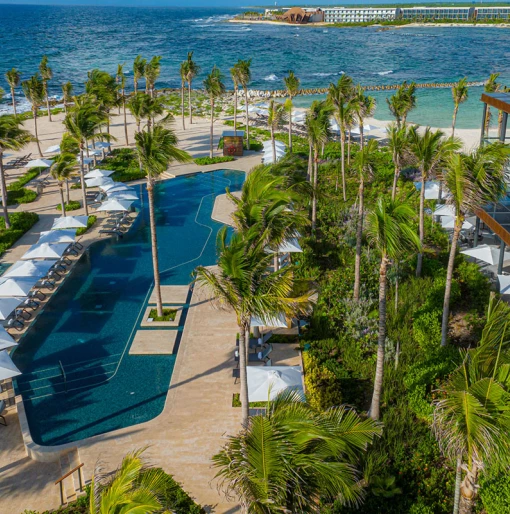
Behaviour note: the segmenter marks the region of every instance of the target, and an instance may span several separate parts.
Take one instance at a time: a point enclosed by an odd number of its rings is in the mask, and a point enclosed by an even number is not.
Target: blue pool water
[[[175,361],[175,355],[148,356],[128,355],[132,338],[139,325],[153,281],[147,194],[143,185],[140,205],[141,213],[128,235],[121,239],[104,240],[92,245],[38,318],[35,325],[14,353],[13,358],[23,374],[17,382],[17,390],[22,393],[32,437],[37,444],[52,445],[70,442],[150,420],[162,412]],[[234,191],[240,189],[245,173],[231,171],[219,171],[174,179],[158,183],[155,193],[161,284],[189,284],[193,269],[198,265],[210,265],[216,262],[216,234],[221,225],[210,219],[214,198],[228,187]],[[67,393],[65,389],[61,364],[67,377]]]

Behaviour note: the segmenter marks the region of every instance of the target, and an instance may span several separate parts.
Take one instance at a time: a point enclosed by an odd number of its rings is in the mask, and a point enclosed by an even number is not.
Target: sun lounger
[[[22,321],[16,318],[12,318],[8,320],[7,324],[7,328],[14,328],[19,331],[22,331],[24,327],[24,321]]]
[[[39,302],[36,301],[31,298],[27,298],[23,303],[23,305],[24,305],[31,308],[34,312],[40,305]]]
[[[271,344],[270,344],[261,351],[257,353],[252,354],[248,354],[248,362],[266,362],[268,359],[269,354],[273,351],[273,348]],[[236,349],[235,356],[235,361],[239,363],[239,353]]]
[[[0,400],[0,417],[4,426],[8,426],[7,425],[4,415],[3,417],[3,414],[6,410],[6,404],[5,400]]]
[[[18,319],[29,320],[31,317],[31,313],[30,313],[23,308],[18,308],[16,309],[15,310],[15,318]]]
[[[123,237],[123,233],[121,231],[113,229],[104,229],[99,231],[99,234],[118,235],[121,239]]]

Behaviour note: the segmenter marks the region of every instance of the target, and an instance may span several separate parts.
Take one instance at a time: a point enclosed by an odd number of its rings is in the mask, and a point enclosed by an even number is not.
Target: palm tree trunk
[[[360,149],[363,149],[364,145],[364,137],[363,124],[363,120],[360,120],[360,127],[359,125],[360,133]]]
[[[452,137],[454,137],[455,131],[456,120],[458,111],[458,105],[455,105],[453,114],[452,129]]]
[[[134,94],[136,95],[138,91],[138,81],[136,77],[134,77]]]
[[[246,343],[246,334],[249,329],[247,322],[241,322],[239,325],[239,357],[240,379],[240,397],[242,413],[242,421],[243,425],[247,423],[249,416],[248,384],[247,383],[247,365],[246,350],[248,346]]]
[[[419,226],[420,252],[417,257],[417,263],[416,276],[419,277],[421,276],[423,261],[423,252],[424,230],[424,212],[425,190],[425,181],[426,175],[422,169],[421,178],[420,205],[419,208]]]
[[[364,197],[364,179],[362,175],[360,178],[359,193],[359,198],[358,215],[356,237],[355,273],[353,297],[354,301],[358,302],[360,294],[360,280],[361,258],[362,243],[363,221]]]
[[[448,333],[448,325],[450,309],[450,300],[452,280],[457,244],[464,219],[462,215],[458,214],[456,221],[452,239],[448,264],[447,271],[445,291],[442,320],[441,339],[441,346],[446,346]]]
[[[34,125],[34,129],[35,137],[39,154],[42,159],[43,155],[38,137],[37,115],[37,110],[35,109],[33,109]]]
[[[9,218],[7,205],[8,203],[7,196],[7,192],[5,180],[5,174],[3,164],[3,151],[0,151],[0,183],[2,202],[3,218],[4,216],[6,230],[11,228],[11,226]]]
[[[460,493],[460,489],[462,478],[462,457],[460,454],[457,458],[456,467],[455,493],[454,499],[454,503],[453,514],[458,514],[459,512]]]
[[[378,420],[380,416],[380,400],[383,382],[385,345],[386,337],[386,299],[387,277],[387,266],[388,264],[387,257],[383,254],[380,267],[379,290],[379,327],[376,369],[373,395],[370,410],[370,417],[374,420]]]
[[[343,200],[345,203],[346,199],[346,190],[345,169],[345,132],[341,131],[341,162],[342,184]]]
[[[348,146],[347,157],[347,161],[348,165],[350,165],[351,159],[350,160],[351,148],[351,132],[349,129],[348,134]]]
[[[65,206],[64,193],[63,186],[62,182],[59,182],[59,189],[61,202],[62,214],[63,217],[66,217],[66,211]]]
[[[289,153],[292,153],[292,106],[290,106],[289,117],[288,133],[289,137],[289,141],[288,145],[289,147]],[[292,97],[290,97],[290,102],[292,102]]]
[[[270,130],[271,136],[271,142],[272,146],[273,158],[274,163],[276,163],[276,149],[274,132],[274,128],[272,125]]]
[[[312,182],[313,176],[312,178],[313,172],[313,149],[311,144],[309,144],[309,156],[308,161],[307,178],[308,182]]]
[[[397,165],[395,165],[394,180],[393,179],[392,193],[392,197],[391,195],[392,200],[395,200],[397,186],[398,180],[400,173],[400,167]]]
[[[184,101],[185,93],[185,83],[183,80],[181,83],[181,107],[182,127],[184,131],[185,129],[185,99]]]
[[[13,113],[15,117],[17,114],[16,108],[15,93],[14,87],[11,86],[11,94],[13,109]]]
[[[234,132],[236,136],[237,126],[237,113],[238,93],[238,88],[239,87],[235,86],[234,91]]]
[[[160,284],[159,263],[157,241],[156,224],[154,206],[153,184],[150,178],[148,178],[147,186],[149,205],[151,239],[151,243],[154,277],[154,288],[156,295],[156,301],[158,318],[163,316],[163,309]]]
[[[473,510],[473,506],[474,500],[476,496],[476,488],[478,481],[478,469],[476,465],[477,464],[473,464],[472,469],[468,471],[462,482],[460,490],[461,491],[459,509],[459,514],[471,514]]]
[[[192,111],[191,92],[192,84],[191,80],[189,81],[188,82],[188,94],[189,120],[190,126],[192,123]]]
[[[85,215],[89,216],[86,194],[86,185],[84,175],[84,170],[83,157],[84,159],[83,148],[81,144],[80,147],[80,175],[82,194],[83,204],[85,211]]]
[[[125,94],[124,89],[123,92],[122,96],[123,102],[123,110],[124,124],[125,138],[126,142],[126,146],[130,145],[129,144],[128,136],[127,119],[126,107]]]
[[[50,107],[48,93],[47,87],[47,83],[45,83],[44,86],[46,102],[47,109],[49,122],[52,122],[51,112]]]
[[[246,111],[245,109],[246,121],[246,131],[247,149],[250,150],[250,143],[249,126],[249,122],[248,101],[248,92],[247,88],[244,88],[245,96],[245,105]]]
[[[314,232],[316,227],[317,209],[317,196],[318,174],[318,150],[317,147],[314,151],[314,161],[313,182],[313,186],[312,209],[312,231]]]
[[[213,156],[213,134],[214,114],[214,100],[211,99],[211,111],[210,130],[210,157],[212,160]]]
[[[69,205],[70,201],[70,195],[69,180],[66,179],[66,194],[67,202]]]

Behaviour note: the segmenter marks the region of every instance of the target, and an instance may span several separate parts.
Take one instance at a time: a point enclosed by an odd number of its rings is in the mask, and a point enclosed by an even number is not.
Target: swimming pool
[[[175,361],[175,355],[128,355],[133,336],[139,327],[153,279],[146,186],[141,186],[140,216],[124,239],[109,239],[93,244],[75,266],[74,270],[50,301],[13,355],[13,360],[23,373],[16,384],[17,390],[23,395],[26,413],[32,437],[37,444],[52,445],[67,443],[147,421],[158,415],[163,409]],[[216,235],[221,225],[210,219],[215,197],[224,192],[227,185],[233,191],[239,190],[245,177],[243,172],[224,170],[176,178],[158,183],[155,196],[161,283],[165,285],[181,285],[190,283],[192,270],[198,265],[210,265],[216,262]]]

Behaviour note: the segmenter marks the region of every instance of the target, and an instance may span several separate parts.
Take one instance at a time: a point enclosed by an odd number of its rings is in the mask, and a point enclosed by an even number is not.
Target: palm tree
[[[116,77],[116,82],[117,82],[120,94],[120,103],[122,105],[123,113],[124,127],[126,146],[130,145],[129,144],[127,123],[126,100],[125,88],[126,86],[126,78],[125,74],[123,70],[124,64],[119,64],[118,67]],[[119,108],[120,110],[120,104]]]
[[[48,83],[53,77],[53,73],[51,69],[48,64],[48,56],[44,55],[39,65],[39,71],[41,76],[44,89],[44,92],[49,120],[51,122],[52,120],[50,107],[49,103],[48,88]]]
[[[353,85],[352,78],[344,74],[338,81],[336,85],[331,82],[328,92],[328,99],[334,107],[335,111],[335,117],[340,129],[341,147],[341,164],[342,184],[343,200],[346,201],[345,165],[345,143],[347,127],[351,125],[353,121],[353,105],[350,101],[353,95]],[[336,190],[338,187],[338,177],[336,183]]]
[[[84,152],[87,147],[87,142],[93,138],[101,140],[110,140],[112,136],[99,132],[100,127],[106,122],[106,114],[91,103],[84,103],[81,105],[77,105],[68,113],[64,119],[64,124],[68,133],[79,144],[80,158],[80,177],[82,192],[82,200],[86,215],[88,215],[88,208],[86,196],[86,186],[84,176]]]
[[[63,102],[65,114],[67,115],[68,111],[68,105],[72,97],[73,93],[73,87],[72,83],[68,81],[68,82],[63,83],[61,87],[63,96]]]
[[[86,93],[92,97],[100,108],[105,114],[106,125],[108,135],[110,132],[110,110],[119,104],[119,98],[118,93],[119,87],[115,78],[115,77],[104,71],[98,69],[94,69],[88,73],[88,79],[86,83]]]
[[[90,514],[110,514],[123,512],[153,514],[165,511],[164,499],[169,492],[169,478],[162,469],[150,467],[142,458],[143,449],[132,452],[125,456],[120,467],[115,471],[113,475],[105,473],[97,466],[92,477],[89,510]]]
[[[246,336],[249,332],[251,316],[257,316],[264,321],[281,313],[292,316],[309,308],[309,293],[299,297],[291,298],[294,282],[294,266],[288,266],[274,272],[268,272],[268,268],[271,264],[272,255],[264,251],[266,240],[258,237],[258,227],[255,226],[246,232],[235,232],[228,242],[227,228],[223,226],[218,235],[218,272],[200,266],[196,270],[196,282],[209,290],[218,305],[232,309],[235,313],[239,330],[239,356],[242,414],[243,425],[247,423],[249,412],[246,365],[247,347]]]
[[[386,99],[390,111],[396,119],[397,127],[401,129],[401,126],[406,124],[406,120],[409,112],[416,107],[416,98],[415,93],[416,87],[415,83],[408,84],[405,80],[399,87],[394,95]]]
[[[198,64],[193,60],[193,52],[188,52],[187,59],[187,74],[188,90],[189,116],[189,120],[190,126],[192,123],[192,102],[191,98],[192,84],[193,81],[197,76],[200,72],[200,68]]]
[[[441,177],[450,194],[447,201],[453,206],[456,214],[455,223],[450,250],[447,272],[442,322],[442,332],[441,345],[445,346],[447,341],[450,304],[450,295],[457,244],[466,214],[491,202],[495,202],[506,194],[505,173],[505,167],[508,161],[510,150],[501,143],[495,143],[488,146],[482,146],[468,155],[456,153],[450,155]]]
[[[378,145],[377,141],[372,139],[366,145],[361,147],[354,160],[354,168],[358,169],[359,177],[358,208],[358,212],[356,236],[355,274],[354,288],[353,295],[354,301],[358,302],[360,294],[361,270],[361,259],[363,231],[364,205],[364,187],[365,183],[374,173],[376,155],[378,151]]]
[[[298,95],[300,87],[300,78],[296,77],[293,71],[289,71],[288,76],[284,77],[284,81],[285,87],[289,102],[289,123],[288,127],[289,135],[289,152],[292,153],[292,101],[294,97]]]
[[[238,131],[237,130],[237,113],[238,103],[239,81],[239,68],[237,63],[230,70],[231,78],[233,82],[234,90],[234,132]]]
[[[388,147],[392,154],[392,157],[395,168],[391,199],[395,201],[398,180],[403,166],[406,161],[409,157],[409,147],[408,130],[406,126],[404,125],[399,128],[398,124],[393,123],[387,126],[388,142]]]
[[[153,262],[154,280],[154,287],[156,294],[157,312],[159,317],[163,317],[163,310],[160,285],[159,266],[156,224],[154,201],[154,185],[159,175],[167,170],[170,162],[175,161],[183,163],[190,161],[190,157],[188,153],[177,148],[178,139],[174,131],[157,123],[152,130],[143,131],[135,133],[136,150],[142,169],[146,172],[150,219],[151,241]]]
[[[236,65],[238,69],[238,82],[241,86],[243,88],[245,100],[246,131],[247,149],[250,150],[249,120],[248,101],[248,86],[251,80],[251,59],[247,60],[238,60]]]
[[[182,127],[185,131],[185,87],[187,79],[188,69],[187,65],[187,61],[183,61],[180,65],[181,90],[181,105]]]
[[[454,108],[452,126],[452,138],[455,133],[455,128],[457,116],[458,111],[460,104],[466,101],[468,97],[468,90],[467,79],[468,78],[464,77],[457,82],[452,88],[452,95],[454,104]]]
[[[493,296],[489,304],[486,324],[478,347],[462,352],[463,360],[460,366],[439,389],[434,411],[433,430],[443,452],[453,461],[457,461],[457,478],[456,482],[454,512],[470,514],[477,494],[480,470],[485,466],[492,465],[506,470],[509,463],[510,447],[508,437],[509,426],[508,415],[508,399],[510,395],[508,353],[509,330],[508,323],[508,307]],[[462,480],[462,472],[466,474]]]
[[[43,104],[44,100],[45,91],[43,82],[37,73],[26,81],[22,82],[22,88],[26,98],[31,103],[34,122],[35,139],[37,143],[38,151],[41,158],[43,156],[38,137],[38,131],[37,120],[39,107]]]
[[[67,183],[69,178],[74,173],[74,169],[77,163],[74,155],[61,153],[52,164],[50,168],[50,174],[58,183],[61,202],[62,216],[65,217],[66,215],[64,195],[64,184]]]
[[[317,412],[293,391],[279,395],[267,405],[265,413],[250,417],[245,427],[238,435],[230,436],[225,446],[213,459],[213,464],[218,470],[216,477],[220,479],[220,486],[229,497],[233,493],[240,498],[243,512],[264,513],[289,512],[318,512],[320,502],[359,503],[362,499],[362,490],[359,485],[359,472],[356,468],[357,461],[375,437],[379,437],[382,432],[381,426],[372,420],[361,418],[355,411],[344,406],[335,407],[324,412]]]
[[[390,263],[407,253],[420,248],[419,238],[414,229],[413,219],[415,214],[411,206],[406,203],[397,202],[379,197],[375,207],[367,216],[367,235],[369,240],[381,255],[379,282],[379,325],[377,359],[374,388],[370,411],[370,417],[375,420],[379,419],[380,413],[380,400],[383,382],[385,346],[386,342],[386,313],[387,291],[387,270]]]
[[[498,73],[491,73],[484,87],[484,91],[488,93],[494,93],[500,89],[500,85],[497,81],[500,74]],[[487,107],[484,130],[485,137],[489,137],[489,131],[492,114],[490,108],[491,107]]]
[[[19,150],[34,139],[30,132],[22,128],[22,122],[14,115],[5,115],[0,117],[0,183],[2,202],[3,215],[6,229],[11,227],[7,209],[8,203],[5,175],[3,165],[3,154],[5,150]]]
[[[224,77],[219,69],[214,64],[212,71],[205,79],[203,83],[204,84],[204,88],[210,99],[210,158],[213,158],[214,120],[214,112],[215,100],[225,93],[226,88],[223,81]]]
[[[148,104],[151,98],[147,94],[142,92],[138,92],[129,98],[127,105],[132,115],[135,119],[136,124],[137,128],[137,132],[141,132],[141,124],[142,120],[149,117],[149,113]]]
[[[274,101],[274,99],[271,99],[269,104],[268,115],[268,124],[270,131],[272,147],[274,162],[278,161],[277,160],[275,138],[275,132],[281,127],[285,120],[286,116],[286,110],[285,105]]]
[[[146,91],[150,94],[151,98],[154,98],[155,94],[155,85],[156,81],[160,74],[161,67],[160,62],[163,56],[154,56],[146,65],[145,69],[146,87]]]
[[[327,101],[314,101],[306,115],[305,124],[310,151],[310,157],[308,161],[312,163],[311,170],[311,181],[313,190],[312,195],[312,230],[314,231],[316,227],[317,205],[318,169],[319,152],[321,147],[327,143],[331,136],[329,119],[332,111],[331,107]]]
[[[354,113],[359,125],[360,135],[360,144],[362,148],[364,144],[364,120],[368,117],[372,116],[375,111],[376,106],[376,102],[374,98],[365,94],[360,85],[356,89],[352,99]]]
[[[147,62],[140,54],[135,59],[133,63],[133,69],[134,91],[135,95],[138,91],[138,83],[140,79],[144,76]]]
[[[5,75],[6,80],[10,87],[11,95],[13,110],[14,115],[16,115],[15,88],[19,87],[21,79],[21,73],[15,68],[11,68],[13,69],[7,71]]]
[[[450,138],[446,140],[443,139],[444,133],[440,130],[433,132],[429,126],[420,134],[417,128],[414,126],[409,129],[408,135],[410,148],[414,160],[420,172],[421,176],[420,204],[419,211],[419,227],[420,243],[423,249],[424,233],[424,212],[425,190],[425,183],[431,175],[435,173],[440,167],[448,155],[452,152],[460,149],[461,143],[458,139]],[[418,253],[416,276],[421,276],[423,260],[423,252]]]

